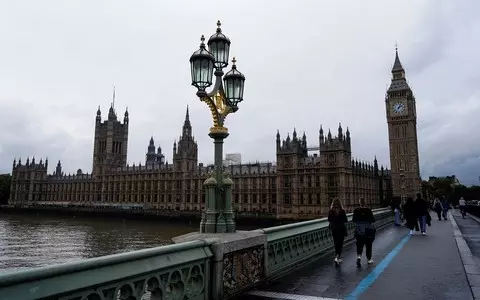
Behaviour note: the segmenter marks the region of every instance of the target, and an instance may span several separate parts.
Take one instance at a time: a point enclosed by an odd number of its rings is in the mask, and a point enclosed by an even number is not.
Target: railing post
[[[257,284],[261,283],[266,277],[266,261],[267,263],[266,250],[267,242],[266,235],[261,231],[238,231],[234,233],[213,234],[199,233],[196,232],[173,238],[174,243],[180,243],[195,240],[202,240],[209,244],[214,256],[213,257],[211,267],[211,300],[221,300],[230,298],[241,294],[247,291]]]

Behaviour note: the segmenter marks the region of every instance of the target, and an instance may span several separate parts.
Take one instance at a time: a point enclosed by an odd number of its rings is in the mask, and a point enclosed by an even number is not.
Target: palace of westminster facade
[[[376,159],[370,164],[352,159],[350,132],[339,125],[336,136],[320,128],[318,153],[309,156],[306,135],[299,137],[295,131],[282,140],[278,131],[276,138],[276,163],[260,163],[231,165],[225,168],[234,181],[232,201],[236,212],[242,214],[268,215],[278,218],[308,219],[326,215],[333,197],[339,197],[348,211],[358,205],[359,198],[365,198],[371,207],[378,207],[387,203],[395,196],[413,195],[420,190],[415,102],[412,92],[407,83],[397,52],[392,72],[392,81],[385,100],[389,133],[391,171],[379,166]],[[22,164],[21,160],[13,162],[11,195],[9,204],[18,206],[35,205],[63,205],[87,207],[137,207],[151,211],[171,211],[200,214],[205,205],[204,181],[213,167],[198,163],[198,146],[193,137],[188,108],[186,114],[180,140],[173,145],[173,163],[166,163],[160,147],[156,148],[151,137],[144,165],[127,165],[127,153],[129,118],[128,110],[124,114],[123,123],[119,121],[113,106],[109,108],[108,118],[102,122],[100,107],[96,116],[92,174],[84,174],[80,169],[73,175],[64,174],[59,160],[54,174],[47,174],[48,160],[36,162],[34,158]]]

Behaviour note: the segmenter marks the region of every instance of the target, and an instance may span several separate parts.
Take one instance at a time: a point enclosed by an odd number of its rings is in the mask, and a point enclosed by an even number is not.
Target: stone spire
[[[395,47],[395,52],[396,52],[394,64],[392,68],[392,72],[404,71],[403,67],[400,61],[398,53],[398,47]]]

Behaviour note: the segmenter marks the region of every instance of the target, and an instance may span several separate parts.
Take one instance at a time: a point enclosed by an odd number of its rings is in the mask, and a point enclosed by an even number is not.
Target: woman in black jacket
[[[345,211],[341,202],[338,198],[334,198],[328,216],[329,226],[333,238],[335,250],[336,255],[334,261],[338,266],[342,261],[341,257],[344,240],[347,233],[346,223],[348,222],[347,216]]]
[[[360,198],[360,207],[356,208],[353,213],[352,221],[356,224],[355,234],[357,250],[357,266],[360,267],[361,265],[361,258],[364,246],[365,246],[366,250],[366,255],[368,264],[373,264],[372,255],[372,249],[376,231],[374,224],[375,220],[372,210],[366,206],[365,198]]]
[[[410,229],[410,235],[414,235],[414,229],[419,227],[418,226],[418,221],[415,204],[412,197],[408,197],[404,206],[404,214],[406,221],[406,227]]]

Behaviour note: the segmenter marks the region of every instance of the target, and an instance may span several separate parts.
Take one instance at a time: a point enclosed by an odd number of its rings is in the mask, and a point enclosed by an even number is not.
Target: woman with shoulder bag
[[[347,233],[346,223],[348,222],[348,218],[341,202],[338,198],[334,198],[328,215],[329,226],[333,238],[336,255],[334,261],[338,266],[342,261],[341,257],[344,240]]]
[[[354,209],[352,221],[356,224],[355,233],[357,252],[357,266],[360,267],[361,265],[361,258],[364,246],[365,246],[366,250],[367,264],[373,264],[372,256],[372,252],[373,242],[375,238],[376,229],[374,224],[375,220],[372,210],[366,206],[365,198],[360,198],[360,207]]]

